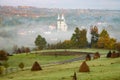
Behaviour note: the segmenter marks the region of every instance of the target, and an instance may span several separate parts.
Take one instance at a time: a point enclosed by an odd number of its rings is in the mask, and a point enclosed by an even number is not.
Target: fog
[[[14,45],[16,45],[20,47],[23,46],[32,48],[35,47],[34,40],[35,42],[35,38],[39,35],[40,35],[46,38],[47,42],[50,43],[54,43],[66,40],[69,40],[74,32],[75,26],[74,29],[69,30],[65,32],[63,31],[57,31],[55,27],[55,29],[51,29],[50,30],[49,25],[42,25],[39,23],[34,23],[36,24],[27,25],[29,24],[15,26],[11,26],[1,27],[0,30],[0,49],[4,49],[10,52],[11,52]],[[117,34],[115,34],[114,30],[116,29],[112,27],[111,28],[109,27],[97,27],[99,28],[99,32],[104,28],[106,28],[112,37],[114,37],[120,39],[120,37],[117,37],[117,35],[120,34],[120,32],[118,32],[120,31],[116,32]],[[90,33],[90,26],[85,27],[81,26],[83,27],[80,26],[79,28],[81,29],[82,28],[86,28],[87,30],[87,36],[89,43],[90,41],[90,36],[91,38]],[[117,29],[115,30],[117,31]]]
[[[24,18],[18,18],[14,20],[14,18],[12,19],[11,17],[13,24],[15,20],[16,20],[24,22],[24,24],[17,24],[17,23],[14,25],[8,25],[4,26],[0,25],[0,49],[4,49],[8,51],[9,52],[11,52],[14,45],[17,45],[19,47],[23,46],[27,47],[34,48],[35,46],[34,42],[36,37],[39,35],[44,36],[48,43],[55,43],[66,40],[69,40],[74,32],[75,28],[78,27],[81,29],[83,28],[87,29],[87,38],[90,43],[90,37],[91,39],[90,32],[90,26],[92,25],[96,25],[99,29],[99,33],[100,33],[102,29],[106,29],[110,35],[111,37],[116,38],[119,42],[120,40],[120,30],[119,25],[120,27],[119,21],[120,21],[118,16],[114,16],[110,18],[109,16],[105,17],[104,16],[101,18],[105,18],[105,20],[98,20],[98,18],[93,18],[93,16],[89,16],[89,15],[86,17],[81,15],[76,17],[69,15],[68,17],[67,15],[65,16],[66,22],[68,26],[68,30],[66,32],[62,31],[57,31],[56,29],[57,17],[56,15],[52,17],[54,18],[49,17],[45,19],[44,18],[33,19],[29,19],[31,20]],[[7,21],[5,24],[9,24]],[[89,18],[90,17],[92,18]]]

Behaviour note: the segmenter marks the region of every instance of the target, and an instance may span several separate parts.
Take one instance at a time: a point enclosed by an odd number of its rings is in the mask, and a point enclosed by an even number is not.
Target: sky
[[[0,5],[2,6],[6,5],[7,6],[32,6],[42,8],[57,8],[72,9],[103,9],[116,10],[120,10],[120,0],[0,0]]]

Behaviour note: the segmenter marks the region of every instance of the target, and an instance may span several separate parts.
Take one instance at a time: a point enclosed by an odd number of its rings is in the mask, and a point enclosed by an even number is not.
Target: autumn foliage
[[[0,50],[0,60],[3,61],[8,60],[7,52],[3,51],[5,50]]]

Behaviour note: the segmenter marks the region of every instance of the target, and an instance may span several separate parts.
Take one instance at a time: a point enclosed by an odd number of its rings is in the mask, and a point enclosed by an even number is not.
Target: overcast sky
[[[20,6],[18,5],[22,6],[20,5],[25,6],[33,6],[43,8],[71,8],[76,9],[74,8],[89,9],[109,9],[116,10],[120,10],[120,0],[0,0],[0,5],[3,5],[1,6],[5,5],[10,6],[8,5],[15,6]]]

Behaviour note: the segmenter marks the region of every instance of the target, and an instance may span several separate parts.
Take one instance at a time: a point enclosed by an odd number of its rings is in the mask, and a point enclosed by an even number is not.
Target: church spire
[[[57,17],[58,21],[60,19],[60,15],[58,13],[58,19]]]
[[[62,13],[61,18],[63,20],[65,20],[64,15]]]

